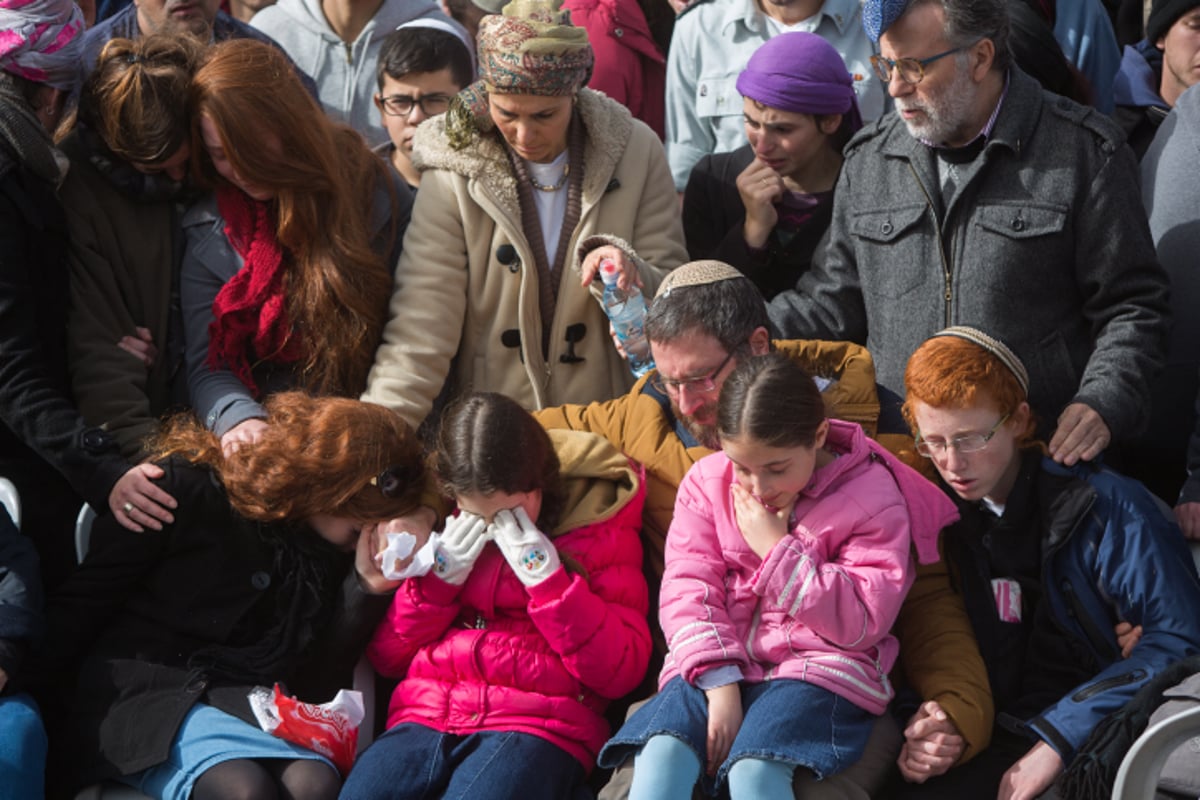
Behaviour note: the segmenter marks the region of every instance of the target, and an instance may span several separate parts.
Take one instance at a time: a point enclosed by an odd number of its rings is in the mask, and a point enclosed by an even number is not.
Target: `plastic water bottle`
[[[604,286],[602,303],[625,353],[632,372],[639,377],[655,367],[644,330],[646,309],[644,297],[639,289],[623,290],[617,284],[620,273],[615,262],[610,259],[605,259],[600,262],[599,270]]]

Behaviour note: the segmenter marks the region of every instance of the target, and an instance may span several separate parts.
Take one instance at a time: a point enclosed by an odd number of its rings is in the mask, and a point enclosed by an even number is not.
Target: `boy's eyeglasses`
[[[956,437],[948,441],[930,440],[921,439],[919,432],[916,439],[916,449],[919,454],[928,458],[943,455],[950,447],[961,454],[977,452],[984,450],[1000,428],[1009,418],[1011,414],[1005,414],[987,433],[972,433]]]
[[[418,97],[403,95],[376,96],[385,114],[404,117],[409,116],[415,107],[419,107],[424,115],[432,117],[443,113],[447,110],[452,97],[445,94],[431,94]]]

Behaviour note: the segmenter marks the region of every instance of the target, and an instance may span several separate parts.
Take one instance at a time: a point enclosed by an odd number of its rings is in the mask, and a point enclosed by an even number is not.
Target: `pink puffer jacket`
[[[755,682],[776,678],[799,679],[825,687],[873,713],[882,713],[893,694],[887,675],[899,652],[896,640],[889,632],[914,578],[911,537],[928,538],[931,532],[913,530],[912,519],[936,533],[941,521],[954,519],[954,507],[940,490],[914,473],[902,475],[907,494],[902,492],[893,471],[909,470],[897,462],[888,462],[857,425],[831,419],[826,447],[840,456],[816,472],[796,504],[791,535],[775,546],[764,561],[749,548],[737,525],[730,486],[734,478],[732,463],[720,452],[698,461],[681,483],[666,546],[666,568],[662,588],[660,618],[670,649],[660,680],[660,688],[678,673],[692,685],[705,671],[729,665],[740,668],[744,681]]]
[[[562,569],[528,590],[520,583],[494,543],[488,543],[462,588],[430,574],[404,582],[367,650],[371,663],[384,675],[402,678],[390,700],[388,727],[411,721],[444,732],[465,735],[480,731],[517,731],[545,738],[575,756],[588,771],[611,732],[602,714],[608,702],[633,690],[645,675],[652,646],[646,620],[648,599],[639,534],[644,496],[642,481],[615,449],[604,442],[623,466],[628,483],[601,520],[578,527],[552,539],[562,556],[584,570],[582,574]],[[580,432],[557,432],[561,435],[602,439]]]

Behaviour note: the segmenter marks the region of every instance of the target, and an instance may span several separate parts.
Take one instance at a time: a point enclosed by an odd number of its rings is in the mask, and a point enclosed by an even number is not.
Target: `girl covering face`
[[[726,781],[732,798],[790,797],[796,768],[813,772],[818,779],[842,769],[860,757],[876,715],[883,713],[892,694],[884,676],[895,661],[898,646],[889,631],[912,580],[911,533],[928,542],[941,523],[910,524],[910,519],[946,519],[953,513],[937,489],[892,459],[856,425],[826,418],[822,396],[810,376],[783,355],[773,354],[743,360],[723,383],[716,423],[722,451],[696,462],[680,486],[667,542],[660,617],[670,649],[659,681],[660,693],[631,717],[602,753],[600,764],[614,767],[633,754],[636,764],[630,798],[690,798],[697,779],[712,793]]]
[[[651,648],[646,616],[647,596],[639,538],[643,493],[638,473],[610,443],[589,433],[545,430],[513,400],[497,393],[471,394],[445,413],[433,462],[443,487],[459,506],[441,530],[432,572],[404,582],[368,650],[372,663],[382,674],[401,678],[390,703],[388,731],[360,757],[342,793],[353,800],[436,797],[510,798],[518,785],[522,797],[555,800],[576,796],[610,730],[602,714],[608,700],[629,693],[644,677]]]

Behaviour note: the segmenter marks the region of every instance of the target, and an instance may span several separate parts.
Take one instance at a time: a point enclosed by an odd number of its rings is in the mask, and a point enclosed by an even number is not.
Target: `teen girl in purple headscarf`
[[[754,281],[767,299],[793,286],[808,268],[816,247],[830,224],[834,188],[842,163],[842,148],[862,124],[853,89],[853,80],[834,46],[815,34],[796,32],[776,36],[757,50],[736,82],[744,101],[743,111],[748,144],[734,151],[706,156],[694,167],[685,194],[683,217],[688,249],[691,259],[715,258],[734,265]]]

